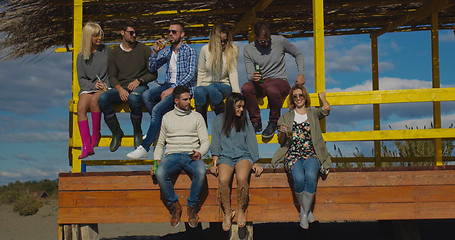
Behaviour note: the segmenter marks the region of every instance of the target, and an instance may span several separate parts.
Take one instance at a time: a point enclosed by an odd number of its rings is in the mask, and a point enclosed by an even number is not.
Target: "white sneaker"
[[[140,145],[137,149],[127,154],[127,156],[128,158],[137,160],[140,159],[144,159],[146,158],[148,154],[146,150]]]

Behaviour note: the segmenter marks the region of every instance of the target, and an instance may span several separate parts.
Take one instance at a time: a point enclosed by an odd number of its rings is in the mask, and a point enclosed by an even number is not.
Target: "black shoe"
[[[275,133],[275,132],[277,129],[277,123],[270,121],[269,121],[267,126],[263,132],[262,131],[262,136],[265,138],[272,138]]]
[[[258,123],[252,123],[253,127],[256,133],[257,132],[261,132],[262,130],[262,123],[260,122]]]

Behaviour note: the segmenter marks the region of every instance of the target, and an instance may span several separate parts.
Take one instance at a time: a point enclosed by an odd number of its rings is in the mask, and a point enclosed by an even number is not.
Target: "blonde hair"
[[[288,99],[288,105],[291,110],[295,108],[295,103],[293,97],[293,92],[298,89],[299,89],[302,91],[304,99],[305,99],[305,104],[304,106],[308,108],[309,107],[311,106],[311,99],[308,91],[303,85],[297,84],[291,88]]]
[[[84,60],[88,60],[90,58],[92,45],[92,38],[95,34],[99,34],[99,35],[102,39],[104,35],[104,33],[99,24],[92,22],[87,22],[83,28],[82,31],[81,43],[79,55],[80,53],[84,58]]]
[[[209,65],[216,76],[221,76],[222,72],[223,64],[226,64],[228,72],[233,68],[235,68],[234,64],[238,57],[238,47],[232,43],[232,36],[229,29],[226,25],[217,23],[213,27],[211,31],[209,40],[208,47],[210,54],[209,61]],[[221,40],[221,33],[225,33],[227,36],[227,42],[223,51]],[[226,58],[226,63],[223,63],[223,60],[222,56],[224,50]]]

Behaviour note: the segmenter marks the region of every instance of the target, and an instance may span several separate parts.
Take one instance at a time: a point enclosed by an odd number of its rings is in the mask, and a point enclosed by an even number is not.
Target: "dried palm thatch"
[[[19,58],[28,54],[35,54],[40,53],[53,46],[64,45],[71,43],[72,39],[71,33],[72,31],[72,23],[71,18],[72,12],[72,8],[71,4],[64,5],[60,0],[11,0],[0,8],[0,30],[2,37],[0,40],[0,59],[5,60]],[[72,1],[65,1],[70,3]]]
[[[152,40],[165,36],[169,22],[180,21],[186,25],[186,36],[189,43],[208,38],[210,28],[214,23],[221,22],[231,26],[235,34],[234,40],[248,40],[248,26],[259,20],[265,20],[271,23],[272,31],[290,37],[311,37],[313,32],[312,0],[166,0],[84,0],[83,9],[83,22],[94,21],[101,25],[105,33],[104,42],[120,42],[118,31],[124,19],[133,19],[136,23],[136,30],[139,41]],[[439,12],[439,29],[452,29],[455,24],[455,0],[324,0],[325,35],[365,34],[381,34],[392,31],[408,31],[429,30],[431,26],[431,12]],[[69,46],[72,42],[73,29],[72,24],[73,0],[14,0],[0,1],[0,60],[15,59],[26,55],[39,53],[53,46]]]

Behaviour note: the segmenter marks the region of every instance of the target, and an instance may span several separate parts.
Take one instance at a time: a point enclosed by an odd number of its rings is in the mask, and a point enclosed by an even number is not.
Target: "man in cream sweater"
[[[163,116],[160,132],[154,153],[154,159],[160,163],[156,171],[156,177],[159,183],[160,189],[166,200],[166,204],[171,214],[171,225],[176,226],[180,221],[182,210],[178,200],[178,195],[175,193],[171,178],[174,174],[178,174],[183,170],[192,177],[192,182],[190,190],[190,194],[187,200],[188,212],[188,224],[193,228],[198,225],[199,197],[203,186],[205,182],[206,172],[205,164],[201,158],[206,154],[210,147],[210,143],[206,125],[204,119],[199,113],[192,111],[190,103],[191,97],[189,88],[185,86],[176,86],[172,92],[175,105],[174,109]],[[163,148],[166,147],[163,158]]]

